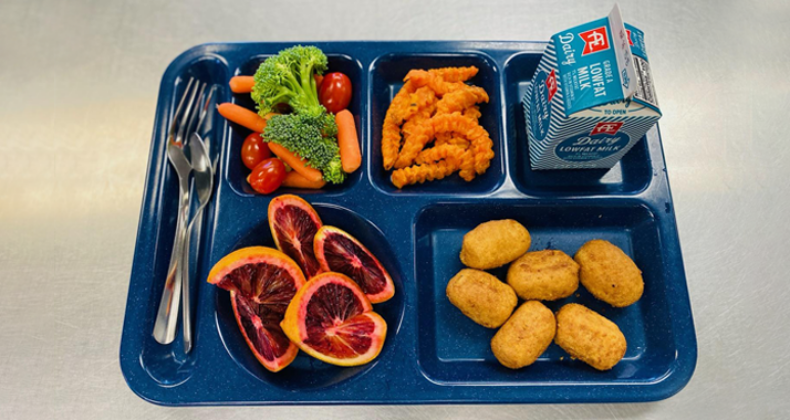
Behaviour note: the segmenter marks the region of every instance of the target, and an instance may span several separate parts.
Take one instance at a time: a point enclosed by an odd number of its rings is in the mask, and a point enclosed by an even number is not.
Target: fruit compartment
[[[383,233],[371,222],[357,213],[346,208],[334,205],[315,203],[314,207],[325,225],[336,226],[350,233],[364,244],[379,260],[392,277],[397,293],[388,301],[374,305],[374,310],[384,318],[389,327],[384,347],[380,355],[372,363],[355,367],[343,367],[333,366],[300,352],[291,365],[277,373],[272,373],[265,369],[254,357],[239,330],[231,305],[229,292],[211,286],[204,292],[210,296],[207,309],[216,322],[217,332],[227,353],[246,373],[263,382],[265,386],[273,386],[289,391],[302,391],[328,387],[350,379],[358,377],[375,368],[378,363],[389,356],[405,312],[404,275],[390,246]],[[229,247],[217,246],[214,253],[220,257],[240,248],[251,246],[260,246],[275,247],[265,211],[255,213],[264,215],[263,219],[238,231],[238,240]]]
[[[521,101],[529,86],[533,75],[539,64],[542,53],[517,53],[506,61],[503,72],[506,101],[506,132],[511,144],[510,157],[512,177],[517,188],[525,194],[536,196],[576,196],[608,194],[630,195],[639,193],[648,187],[653,175],[653,165],[649,151],[648,136],[643,137],[612,169],[540,170],[533,170],[530,165],[529,158],[528,136],[525,118]]]
[[[371,87],[369,92],[370,112],[370,165],[369,169],[372,182],[378,189],[388,194],[406,195],[429,194],[485,194],[493,191],[502,184],[505,176],[503,153],[503,139],[500,120],[501,111],[499,69],[494,59],[481,53],[449,53],[438,52],[429,54],[415,54],[393,53],[377,57],[370,66]],[[384,170],[382,163],[381,145],[382,125],[389,105],[402,86],[405,75],[412,69],[425,69],[467,66],[477,66],[480,72],[467,83],[484,88],[490,97],[489,103],[480,105],[481,114],[480,123],[488,132],[494,144],[495,155],[487,171],[470,182],[466,182],[455,173],[442,180],[407,186],[400,190],[393,186],[390,180],[391,171]]]
[[[421,292],[418,299],[419,333],[419,365],[428,379],[442,385],[506,384],[516,386],[587,384],[654,384],[673,373],[678,365],[674,327],[668,316],[668,293],[671,281],[662,253],[657,214],[647,206],[637,201],[600,204],[498,201],[482,203],[442,203],[429,206],[418,214],[415,224],[416,281]],[[554,312],[568,302],[581,303],[615,322],[626,336],[628,347],[624,359],[609,372],[599,372],[571,358],[554,344],[531,366],[516,371],[500,366],[490,350],[490,341],[497,330],[484,328],[469,319],[450,303],[444,292],[449,279],[464,267],[459,257],[464,234],[482,222],[500,219],[513,219],[523,224],[530,232],[532,239],[530,250],[559,249],[571,256],[588,240],[605,239],[622,248],[643,271],[645,286],[644,296],[636,303],[626,308],[614,308],[594,298],[581,286],[571,297],[546,304]],[[504,282],[508,268],[504,267],[490,271]]]
[[[363,161],[360,169],[349,175],[345,182],[339,185],[329,184],[319,190],[312,190],[289,188],[278,189],[276,193],[294,193],[310,195],[330,195],[343,193],[350,190],[362,179],[365,163],[366,133],[364,129],[366,122],[366,107],[362,100],[365,96],[365,82],[361,64],[358,60],[348,55],[327,53],[329,61],[328,72],[338,71],[347,75],[352,82],[352,98],[348,108],[354,116],[359,138],[361,142]],[[229,123],[230,129],[227,135],[227,158],[224,175],[233,191],[242,196],[251,197],[257,195],[246,180],[251,171],[241,161],[241,147],[246,137],[252,131],[233,123]],[[253,56],[242,63],[236,68],[233,75],[254,75],[259,66],[270,54]],[[232,93],[231,101],[248,109],[255,111],[257,106],[248,94],[238,94]]]
[[[138,303],[145,307],[145,318],[149,321],[152,328],[162,293],[162,289],[169,265],[176,225],[178,182],[177,175],[168,162],[165,149],[167,129],[161,131],[158,150],[152,150],[157,156],[155,161],[162,162],[159,168],[161,176],[157,188],[152,193],[155,197],[156,212],[167,216],[162,218],[157,231],[153,233],[152,243],[159,244],[155,253],[148,256],[150,270],[146,286],[151,292],[146,295],[147,300]],[[193,373],[197,359],[194,354],[186,355],[182,352],[183,344],[181,334],[177,333],[175,341],[168,345],[162,345],[156,342],[149,331],[142,339],[142,349],[139,361],[147,374],[156,382],[165,386],[174,386],[182,383],[189,379]],[[197,81],[219,84],[215,93],[220,99],[225,93],[225,89],[221,81],[228,78],[229,70],[221,57],[210,55],[201,55],[188,61],[173,78],[168,81],[173,92],[166,105],[157,116],[157,121],[169,121],[175,110],[190,78],[194,77]],[[196,227],[192,240],[192,262],[204,254],[210,241],[208,229],[212,212],[211,207],[207,209],[203,226]],[[211,128],[219,116],[214,112],[209,112],[204,123],[205,130],[208,134],[203,137],[213,156],[218,156],[221,140],[221,130]],[[199,281],[197,268],[193,266],[190,274],[193,285]],[[191,287],[193,302],[200,298],[200,287]],[[195,214],[197,204],[193,204],[191,215]]]

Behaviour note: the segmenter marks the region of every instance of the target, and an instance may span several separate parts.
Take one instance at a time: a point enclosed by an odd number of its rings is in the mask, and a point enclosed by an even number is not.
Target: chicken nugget
[[[624,307],[632,304],[641,298],[644,288],[641,272],[632,259],[625,254],[621,249],[605,240],[591,240],[583,245],[577,252],[574,258],[581,267],[580,281],[585,288],[598,299],[608,303],[615,307]]]
[[[582,305],[572,303],[562,307],[556,314],[557,326],[555,341],[559,346],[573,357],[582,361],[596,369],[602,371],[609,370],[619,362],[625,354],[627,345],[626,340],[618,326],[606,318]]]
[[[516,369],[530,365],[544,352],[554,339],[556,328],[556,323],[554,315],[551,310],[538,301],[528,301],[521,305],[495,335],[491,341],[491,348],[494,355],[501,364],[512,369]]]
[[[511,262],[527,252],[531,243],[531,238],[527,229],[515,220],[507,219],[486,222],[479,225],[464,236],[460,258],[466,266],[483,270],[495,268]]]
[[[579,265],[569,256],[560,250],[542,250],[544,251],[529,252],[525,254],[511,264],[507,274],[507,282],[515,291],[520,298],[527,300],[544,300],[551,301],[567,297],[577,290],[579,282]]]
[[[511,287],[503,283],[494,276],[483,271],[471,269],[463,269],[450,280],[446,289],[446,294],[451,303],[459,309],[465,315],[477,323],[488,328],[496,328],[502,325],[510,316],[517,304],[517,297]]]

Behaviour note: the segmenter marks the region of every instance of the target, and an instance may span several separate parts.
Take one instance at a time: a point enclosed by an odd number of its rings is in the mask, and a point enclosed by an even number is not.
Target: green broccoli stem
[[[302,87],[305,94],[310,98],[310,102],[316,107],[321,106],[317,95],[317,89],[315,84],[314,71],[314,64],[302,63],[301,68],[301,77]]]

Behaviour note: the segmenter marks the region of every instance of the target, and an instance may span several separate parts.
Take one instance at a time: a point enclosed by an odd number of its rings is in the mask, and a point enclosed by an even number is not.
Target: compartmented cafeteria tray
[[[195,348],[185,357],[180,337],[167,347],[156,343],[151,334],[170,256],[176,221],[177,178],[166,160],[167,127],[189,76],[218,85],[218,102],[232,102],[253,108],[249,95],[233,95],[226,86],[231,76],[252,74],[265,58],[294,43],[236,43],[199,45],[183,53],[168,67],[161,82],[120,351],[121,368],[130,388],[147,401],[165,405],[372,404],[469,403],[637,402],[664,399],[676,393],[690,380],[696,363],[697,346],[673,207],[658,127],[654,127],[612,170],[531,171],[521,101],[546,44],[526,42],[316,42],[329,58],[330,71],[341,71],[350,77],[354,87],[350,110],[356,118],[363,158],[362,166],[342,184],[315,191],[281,189],[268,196],[255,194],[245,181],[246,171],[238,155],[247,131],[215,115],[211,138],[212,153],[219,156],[216,192],[209,206],[197,254],[197,273],[193,276]],[[368,246],[394,278],[395,298],[375,306],[390,327],[380,356],[366,366],[333,367],[301,353],[290,367],[272,374],[257,362],[237,329],[228,293],[205,282],[212,265],[229,252],[248,245],[274,246],[267,222],[267,207],[272,197],[291,191],[314,205],[324,222],[350,232]],[[555,311],[565,302],[580,301],[615,322],[629,341],[625,358],[610,371],[600,372],[568,356],[553,343],[534,365],[514,371],[499,365],[488,347],[494,331],[470,322],[445,297],[446,282],[463,266],[458,257],[463,235],[481,222],[512,217],[527,227],[532,235],[532,249],[559,249],[571,255],[588,239],[606,239],[623,249],[643,271],[645,294],[636,304],[618,310],[592,298],[583,288],[566,300],[546,304]],[[486,173],[469,183],[456,176],[399,190],[392,186],[381,164],[381,128],[388,105],[410,69],[473,65],[481,70],[469,83],[484,87],[491,101],[481,107],[481,123],[494,142],[495,157]]]

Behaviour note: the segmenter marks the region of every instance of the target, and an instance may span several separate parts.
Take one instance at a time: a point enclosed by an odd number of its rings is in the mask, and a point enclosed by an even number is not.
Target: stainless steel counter
[[[159,81],[166,66],[178,53],[196,44],[213,41],[332,40],[545,40],[556,31],[608,14],[612,1],[581,2],[491,1],[380,2],[214,1],[201,2],[5,0],[0,3],[0,331],[0,419],[22,419],[279,418],[517,419],[578,418],[700,419],[705,418],[787,418],[790,414],[790,279],[788,207],[790,203],[790,58],[790,4],[786,1],[744,2],[620,1],[626,19],[645,30],[664,118],[660,122],[698,335],[699,357],[696,373],[686,388],[670,400],[655,403],[612,405],[215,408],[178,409],[157,407],[137,398],[127,387],[119,369],[118,350]]]

